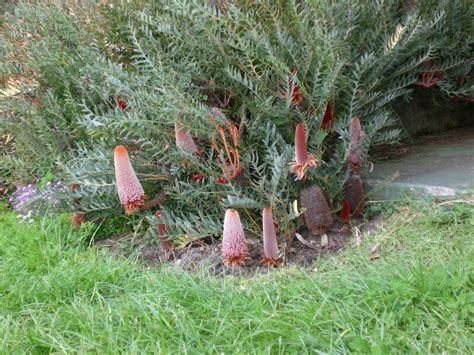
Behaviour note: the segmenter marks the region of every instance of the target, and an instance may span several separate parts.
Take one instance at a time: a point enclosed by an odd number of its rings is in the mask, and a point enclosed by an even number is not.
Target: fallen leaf
[[[295,234],[296,238],[305,246],[308,248],[312,249],[316,249],[318,248],[314,246],[303,238],[300,234],[296,233]]]

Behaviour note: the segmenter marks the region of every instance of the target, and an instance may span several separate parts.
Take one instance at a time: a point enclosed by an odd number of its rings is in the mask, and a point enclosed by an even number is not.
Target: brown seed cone
[[[345,193],[345,199],[349,202],[350,208],[351,213],[352,211],[352,216],[358,217],[364,210],[365,192],[362,179],[359,174],[350,174],[347,180],[344,185]]]
[[[301,191],[300,196],[300,204],[305,209],[304,216],[305,223],[309,231],[314,234],[319,234],[325,231],[330,226],[333,224],[333,219],[331,213],[331,211],[325,196],[321,188],[317,186],[312,186]]]

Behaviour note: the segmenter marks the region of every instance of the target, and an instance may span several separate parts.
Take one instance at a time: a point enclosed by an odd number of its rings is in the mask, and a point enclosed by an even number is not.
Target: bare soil
[[[204,269],[211,275],[245,275],[250,276],[256,273],[265,273],[270,269],[261,265],[260,261],[262,256],[263,246],[261,239],[254,236],[247,236],[249,251],[249,256],[244,265],[236,268],[229,268],[224,265],[221,258],[221,241],[211,237],[207,237],[193,241],[182,247],[176,249],[167,255],[163,254],[159,245],[155,245],[129,234],[125,234],[98,241],[96,246],[108,249],[112,253],[124,256],[136,256],[149,267],[159,267],[180,268],[192,272]],[[303,239],[303,243],[295,237],[290,248],[286,249],[286,241],[280,238],[281,263],[278,267],[294,265],[305,268],[314,268],[314,261],[322,256],[339,251],[343,248],[352,235],[350,230],[339,225],[335,225],[326,232],[327,238],[327,245],[323,235],[313,235],[308,231],[303,231],[299,233]],[[370,233],[380,226],[382,221],[379,217],[362,225],[362,231]]]

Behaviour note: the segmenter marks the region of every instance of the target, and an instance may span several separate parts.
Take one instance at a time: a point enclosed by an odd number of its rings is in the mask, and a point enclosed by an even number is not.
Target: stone
[[[470,126],[432,135],[418,138],[415,143],[401,147],[406,153],[394,159],[388,156],[389,160],[375,161],[373,172],[365,175],[365,180],[371,190],[370,194],[371,198],[382,199],[393,198],[407,191],[431,195],[441,198],[447,198],[463,194],[471,194],[474,190],[474,126]]]

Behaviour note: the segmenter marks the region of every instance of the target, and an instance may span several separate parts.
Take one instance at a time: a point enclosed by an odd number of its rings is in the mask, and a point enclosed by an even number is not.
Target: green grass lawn
[[[184,272],[144,268],[139,262],[110,256],[106,252],[85,246],[91,231],[87,226],[75,232],[59,219],[43,220],[33,224],[18,224],[15,215],[5,211],[0,214],[0,353],[119,353],[246,353],[359,352],[381,354],[389,352],[402,353],[472,353],[474,346],[473,325],[474,313],[473,268],[474,206],[462,203],[451,206],[424,205],[403,206],[387,220],[382,230],[373,236],[363,237],[359,247],[352,243],[342,252],[318,260],[313,271],[285,268],[251,278],[206,276],[205,272],[196,275]],[[376,245],[379,259],[369,260],[371,249]]]

